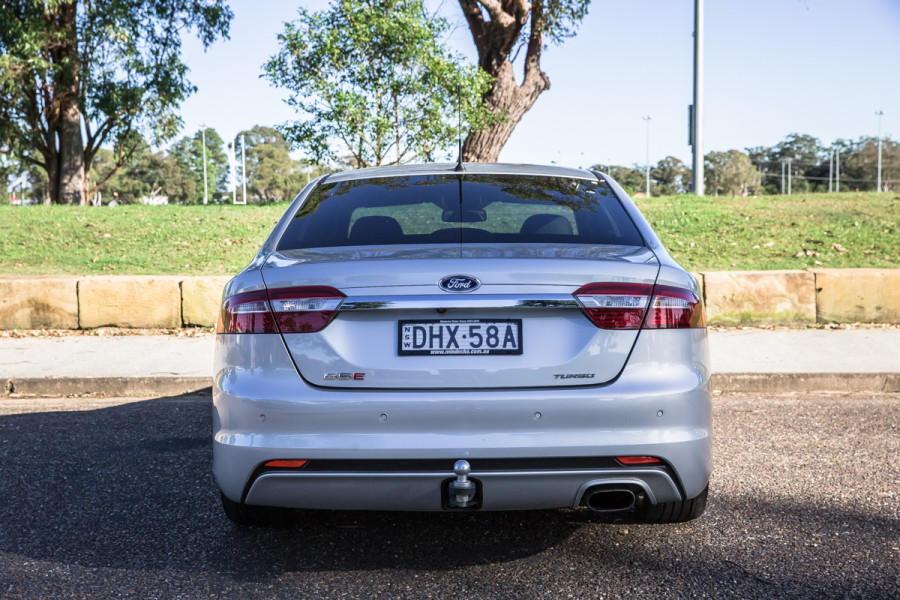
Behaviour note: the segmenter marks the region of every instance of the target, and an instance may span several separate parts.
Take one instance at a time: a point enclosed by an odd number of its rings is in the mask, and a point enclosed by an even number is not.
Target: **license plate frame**
[[[398,320],[397,356],[462,356],[521,355],[524,351],[522,319],[430,319]],[[440,344],[436,349],[434,344],[435,338],[439,338]],[[488,328],[497,327],[496,335]],[[425,339],[416,336],[424,332]],[[513,347],[510,347],[510,336],[512,336]],[[434,327],[438,327],[439,335],[435,333]],[[491,341],[496,340],[496,345]],[[481,340],[477,342],[479,335]]]

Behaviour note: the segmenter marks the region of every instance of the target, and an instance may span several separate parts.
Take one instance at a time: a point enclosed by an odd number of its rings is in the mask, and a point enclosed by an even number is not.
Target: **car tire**
[[[282,508],[250,505],[232,501],[221,493],[221,498],[223,509],[229,520],[236,524],[243,526],[278,527],[289,523],[290,510]]]
[[[689,521],[697,518],[703,514],[706,507],[709,488],[708,483],[703,491],[696,497],[681,501],[653,504],[644,504],[637,509],[635,516],[638,522],[649,523],[676,523]]]

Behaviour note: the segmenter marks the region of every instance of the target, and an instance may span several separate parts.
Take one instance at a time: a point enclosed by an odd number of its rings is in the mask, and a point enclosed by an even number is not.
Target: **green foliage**
[[[678,158],[672,156],[668,156],[658,162],[657,166],[651,169],[651,181],[658,183],[659,193],[655,195],[670,195],[688,193],[692,186],[692,175],[691,168],[686,165]]]
[[[875,191],[878,156],[878,139],[871,137],[861,137],[856,141],[838,139],[828,148],[823,147],[819,140],[811,136],[794,133],[775,146],[746,148],[746,152],[735,150],[708,153],[705,158],[705,172],[707,195],[722,195],[737,196],[778,194],[783,187],[787,193],[787,174],[791,174],[791,193],[829,192],[829,170],[834,191]],[[659,162],[651,171],[651,196],[687,193],[691,187],[691,169],[677,158],[669,156]],[[887,138],[882,140],[882,185],[887,192],[900,190],[900,143]],[[644,166],[627,167],[598,164],[591,168],[610,174],[630,194],[641,193],[646,189]],[[836,189],[837,161],[829,165],[832,150],[840,153],[840,190]]]
[[[456,143],[458,94],[462,93],[462,110],[469,127],[480,127],[489,117],[479,100],[490,84],[490,78],[476,68],[465,66],[462,58],[452,53],[438,40],[449,28],[447,21],[427,15],[421,0],[333,0],[328,10],[315,13],[300,7],[297,20],[286,25],[279,37],[281,49],[264,67],[268,80],[292,93],[287,102],[298,111],[300,119],[280,127],[286,138],[318,162],[346,163],[355,167],[405,163],[415,159],[430,161]]]
[[[281,202],[291,200],[302,188],[306,181],[300,166],[292,160],[289,154],[289,145],[277,129],[257,125],[248,131],[238,134],[237,139],[244,135],[246,167],[247,171],[247,191],[251,198],[258,202]]]
[[[841,180],[843,189],[867,191],[876,189],[877,173],[878,140],[873,137],[862,137],[856,142],[846,142],[846,146],[842,153],[842,169]],[[882,178],[883,186],[890,190],[900,190],[900,144],[890,139],[882,139]]]
[[[177,195],[174,200],[186,204],[203,203],[206,197],[211,202],[217,197],[217,193],[224,193],[229,187],[229,164],[223,140],[213,128],[199,130],[191,137],[184,137],[172,146],[169,153],[181,171],[181,176],[194,182],[193,189],[197,191],[191,196],[186,195],[191,192],[190,186],[182,186],[181,190],[185,195]],[[204,136],[205,138],[206,173],[207,187],[205,196],[204,191]]]
[[[812,191],[816,188],[815,181],[806,176],[816,177],[820,175],[822,161],[827,160],[827,152],[817,138],[806,134],[792,133],[772,148],[769,154],[771,160],[777,163],[789,160],[792,171],[792,193]]]
[[[758,187],[759,175],[747,154],[735,149],[724,152],[711,152],[706,155],[704,161],[704,171],[707,194],[713,195],[748,196]]]
[[[174,136],[180,123],[174,109],[195,89],[187,78],[187,68],[180,59],[182,33],[193,29],[206,46],[227,33],[232,14],[224,0],[157,0],[149,3],[124,0],[4,0],[0,5],[0,144],[11,145],[22,159],[40,165],[50,173],[66,167],[57,162],[60,151],[59,135],[64,118],[73,118],[60,106],[74,106],[85,136],[77,141],[83,151],[86,172],[102,144],[115,147],[115,166],[124,165],[143,140],[139,132],[147,133],[157,144]]]
[[[109,179],[104,189],[103,200],[106,204],[114,200],[120,204],[154,203],[165,198],[167,202],[176,203],[196,199],[198,191],[195,180],[190,173],[185,173],[173,157],[162,152],[152,153],[148,147],[143,147],[123,169],[115,172]],[[110,151],[101,149],[94,162],[93,172],[98,179],[107,175],[114,165]]]
[[[610,176],[630,195],[634,195],[639,193],[643,194],[646,189],[646,173],[645,169],[638,166],[630,167],[625,167],[613,165],[593,165],[592,169],[605,173]],[[651,181],[651,195],[653,195],[653,186]]]
[[[747,148],[750,159],[762,174],[762,186],[759,192],[770,194],[779,193],[782,188],[782,168],[786,176],[790,168],[792,193],[809,191],[826,192],[829,188],[829,172],[833,173],[832,188],[836,191],[837,158],[840,157],[840,178],[841,190],[875,191],[877,175],[877,154],[878,142],[877,138],[862,136],[857,141],[841,139],[834,141],[829,148],[824,146],[817,139],[811,136],[794,133],[789,135],[781,142],[772,147]],[[887,191],[900,189],[900,144],[890,139],[882,139],[882,180]],[[834,162],[830,165],[832,150],[835,154]]]
[[[590,0],[547,0],[546,4],[543,9],[544,13],[544,20],[543,33],[551,42],[559,44],[565,39],[574,37],[581,22],[587,14]]]

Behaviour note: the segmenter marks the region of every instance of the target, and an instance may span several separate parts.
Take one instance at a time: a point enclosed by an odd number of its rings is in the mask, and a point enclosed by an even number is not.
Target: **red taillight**
[[[656,464],[661,463],[661,460],[657,458],[649,456],[617,456],[616,458],[622,465],[637,465]]]
[[[651,294],[652,286],[645,284],[629,284],[596,283],[583,286],[574,293],[575,298],[581,305],[585,313],[597,327],[605,329],[628,330],[635,330],[640,328]]]
[[[303,287],[275,289],[268,292],[260,291],[237,294],[227,299],[223,305],[217,326],[217,333],[292,333],[310,333],[322,330],[333,318],[346,295],[333,288],[321,286],[307,286]]]
[[[705,310],[701,299],[689,290],[662,285],[611,283],[593,283],[581,287],[573,294],[584,312],[596,326],[603,329],[620,330],[686,328],[701,328],[706,326]]]
[[[273,315],[269,309],[268,301],[265,291],[257,291],[233,295],[223,303],[217,327],[217,333],[278,333]]]
[[[269,299],[279,327],[282,333],[310,333],[322,330],[333,318],[346,295],[333,288],[320,286],[308,286],[304,287],[269,290]]]
[[[649,313],[644,324],[644,329],[693,328],[701,328],[706,326],[705,310],[701,299],[689,290],[667,286],[657,285],[654,290],[654,296]]]

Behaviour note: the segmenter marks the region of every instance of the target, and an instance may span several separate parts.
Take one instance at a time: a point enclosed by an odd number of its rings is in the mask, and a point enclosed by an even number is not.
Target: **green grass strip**
[[[0,206],[0,275],[166,274],[195,275],[236,273],[250,261],[288,204],[254,206],[120,206],[109,208],[54,206]],[[900,268],[900,195],[893,193],[852,193],[814,194],[749,198],[673,196],[636,200],[672,255],[689,270],[755,270],[865,267]]]

